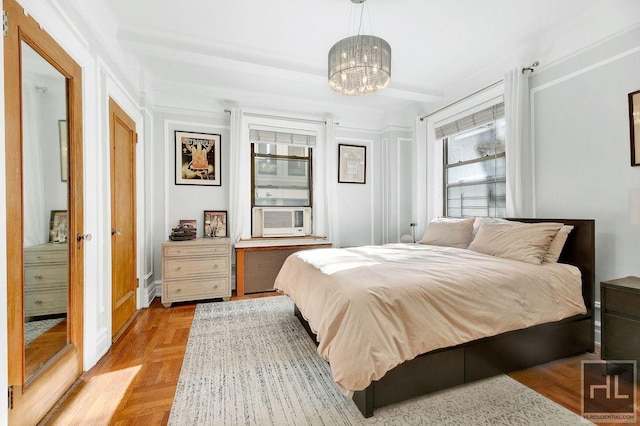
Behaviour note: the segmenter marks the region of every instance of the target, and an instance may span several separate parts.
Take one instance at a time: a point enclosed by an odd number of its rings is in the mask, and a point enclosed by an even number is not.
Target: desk
[[[332,243],[321,237],[306,237],[304,238],[258,238],[242,240],[235,244],[236,256],[236,292],[239,297],[249,293],[255,293],[273,290],[275,279],[282,265],[288,256],[296,251],[318,248],[332,248]]]

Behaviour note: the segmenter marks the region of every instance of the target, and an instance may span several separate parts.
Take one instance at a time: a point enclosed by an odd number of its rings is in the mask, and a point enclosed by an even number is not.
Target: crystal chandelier
[[[390,80],[391,72],[391,49],[389,44],[381,38],[371,35],[359,35],[364,11],[364,0],[351,0],[352,3],[361,4],[360,25],[357,35],[345,38],[334,44],[328,55],[328,78],[330,87],[343,94],[359,96],[371,94],[387,86]]]

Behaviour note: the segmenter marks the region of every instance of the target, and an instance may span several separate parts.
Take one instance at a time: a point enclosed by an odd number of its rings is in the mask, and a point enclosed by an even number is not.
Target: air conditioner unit
[[[252,237],[273,237],[302,236],[311,235],[311,207],[253,207]]]

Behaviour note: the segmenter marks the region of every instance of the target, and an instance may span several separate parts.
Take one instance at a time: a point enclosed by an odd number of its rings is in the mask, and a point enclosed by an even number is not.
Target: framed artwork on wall
[[[629,111],[630,131],[631,166],[640,166],[640,90],[628,94]]]
[[[221,144],[221,135],[179,131],[175,131],[175,183],[178,185],[188,185],[221,186],[221,152],[220,148]]]
[[[338,183],[351,183],[366,184],[366,146],[360,146],[343,144],[339,144]]]
[[[66,210],[52,210],[50,215],[49,238],[49,243],[66,243],[68,240],[68,216]]]
[[[228,232],[227,211],[204,211],[204,238],[224,237],[228,237]]]

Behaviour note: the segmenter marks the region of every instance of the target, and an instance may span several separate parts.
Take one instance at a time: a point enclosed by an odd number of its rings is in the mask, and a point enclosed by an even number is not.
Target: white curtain
[[[533,186],[533,152],[531,140],[531,136],[528,72],[522,73],[521,68],[514,68],[506,73],[504,77],[504,95],[506,130],[506,213],[508,217],[535,217]]]
[[[243,238],[250,238],[251,201],[250,196],[251,192],[250,177],[251,164],[250,145],[246,128],[243,123],[243,114],[241,108],[232,108],[230,122],[230,206],[229,210],[230,230],[230,236],[234,243]]]
[[[48,224],[50,218],[46,211],[45,198],[44,166],[42,156],[43,147],[41,146],[37,123],[39,122],[38,97],[43,95],[39,94],[33,84],[25,84],[23,91],[23,151],[25,158],[23,183],[24,187],[24,247],[46,243],[48,239]]]
[[[425,230],[429,220],[429,216],[427,199],[429,193],[429,189],[432,185],[431,179],[427,172],[429,167],[429,163],[427,154],[428,150],[427,125],[427,121],[416,117],[414,125],[413,138],[413,164],[412,177],[414,184],[412,197],[413,201],[412,212],[412,222],[417,224],[414,230],[416,240],[420,239]]]
[[[340,247],[340,237],[338,216],[337,209],[337,178],[338,174],[337,167],[337,146],[335,137],[334,124],[333,120],[327,118],[325,128],[324,161],[324,178],[325,188],[324,207],[325,227],[326,235],[335,247]]]

